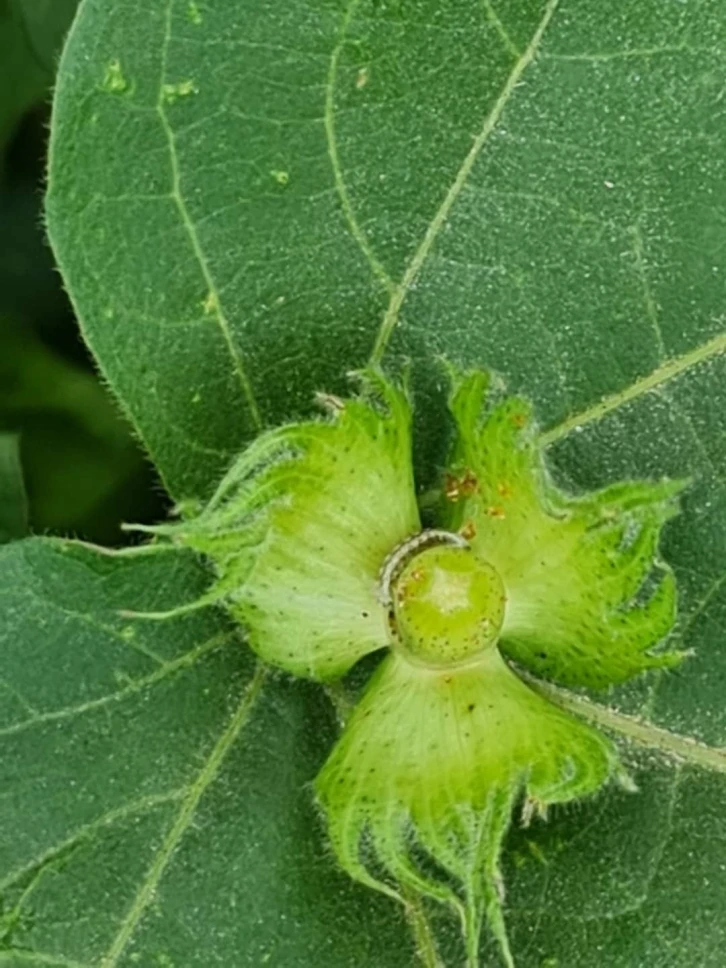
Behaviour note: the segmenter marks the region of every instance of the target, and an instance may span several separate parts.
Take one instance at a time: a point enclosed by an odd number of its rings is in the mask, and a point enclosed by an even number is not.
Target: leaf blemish
[[[122,94],[128,91],[129,84],[123,72],[119,59],[114,59],[107,65],[101,87],[104,91],[114,94]]]
[[[202,15],[199,7],[197,3],[192,0],[187,4],[187,18],[189,22],[196,26],[200,26],[203,21]]]
[[[162,96],[164,101],[168,104],[173,104],[178,100],[198,93],[198,88],[192,78],[174,83],[167,83],[162,86]]]

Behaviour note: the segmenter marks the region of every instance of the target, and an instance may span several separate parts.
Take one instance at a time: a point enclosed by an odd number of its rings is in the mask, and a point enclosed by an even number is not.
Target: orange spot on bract
[[[516,413],[512,415],[512,422],[516,428],[520,428],[524,427],[526,423],[526,418],[525,414],[521,413]]]
[[[468,520],[461,529],[459,533],[464,539],[469,540],[473,539],[476,535],[477,531],[475,523],[471,520]]]
[[[478,480],[472,471],[467,469],[461,476],[456,476],[448,474],[445,476],[444,489],[447,498],[453,502],[463,498],[469,497],[476,493],[478,489]]]
[[[503,519],[506,517],[504,509],[500,506],[496,505],[492,505],[486,509],[486,513],[491,517],[498,519]]]
[[[507,498],[511,496],[512,490],[510,486],[505,482],[500,482],[497,487],[498,494],[503,498]]]
[[[444,480],[444,491],[447,498],[452,501],[458,500],[459,496],[458,480],[454,476],[447,474]]]

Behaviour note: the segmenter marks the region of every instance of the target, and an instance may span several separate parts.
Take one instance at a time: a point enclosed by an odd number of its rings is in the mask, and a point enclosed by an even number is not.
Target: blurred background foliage
[[[77,0],[0,0],[0,542],[29,533],[59,533],[107,544],[122,542],[121,521],[150,521],[164,514],[163,492],[129,427],[100,381],[85,348],[43,231],[42,205],[49,112],[54,74],[62,43],[74,15]]]

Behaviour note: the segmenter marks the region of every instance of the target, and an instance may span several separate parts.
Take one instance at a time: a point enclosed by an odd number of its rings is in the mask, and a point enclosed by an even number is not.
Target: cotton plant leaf
[[[518,968],[635,964],[722,965],[724,897],[723,814],[726,724],[723,701],[726,515],[723,494],[724,285],[718,262],[724,202],[724,16],[721,0],[697,5],[646,1],[616,9],[588,0],[513,2],[292,3],[286,6],[85,1],[61,63],[51,144],[48,219],[52,242],[90,346],[177,501],[207,502],[231,461],[260,430],[309,414],[314,390],[344,393],[348,369],[405,355],[413,360],[420,463],[432,482],[441,478],[448,446],[445,380],[434,359],[442,353],[463,368],[486,367],[534,405],[554,481],[573,496],[623,481],[689,480],[680,515],[664,524],[660,553],[678,581],[678,625],[666,648],[693,652],[679,669],[647,675],[592,702],[557,690],[551,696],[615,734],[639,792],[618,789],[510,832],[503,860],[510,943]],[[211,815],[192,805],[179,839],[179,867],[165,866],[155,832],[137,832],[159,877],[109,964],[173,957],[186,966],[212,953],[220,965],[305,963],[312,950],[282,940],[271,952],[246,915],[271,926],[263,903],[236,906],[233,918],[215,903],[248,885],[244,844],[257,843],[254,825],[226,840],[239,815],[212,781]],[[321,939],[314,963],[412,963],[401,923],[373,950],[380,931],[361,898],[328,918],[322,905],[341,889],[310,880],[310,858],[334,866],[317,841],[298,867],[272,848],[262,871],[288,915],[273,926],[336,927],[337,962]],[[144,882],[122,855],[103,857],[114,887],[97,892],[87,869],[77,868],[62,901],[101,918],[103,898],[118,921],[128,910],[119,884]],[[424,965],[464,961],[446,921],[410,896],[406,910]],[[98,961],[91,934],[63,935],[51,905],[38,903],[26,945],[64,959]],[[315,823],[276,815],[275,834],[307,850]],[[68,742],[53,758],[65,786],[74,779]],[[117,605],[151,610],[174,606],[169,596]],[[280,759],[257,757],[273,771],[292,762],[282,733]],[[284,808],[285,796],[266,801],[258,816]],[[31,812],[20,805],[12,823],[25,831]],[[495,964],[498,953],[485,938],[480,961]],[[360,939],[355,951],[340,947],[345,936]],[[216,890],[199,891],[201,872]],[[197,735],[188,711],[183,733]],[[76,681],[60,668],[53,681]]]
[[[210,958],[236,965],[313,963],[336,968],[371,963],[401,967],[411,964],[414,949],[398,912],[336,871],[329,862],[308,787],[335,733],[331,707],[308,686],[280,681],[257,667],[234,626],[219,611],[207,610],[163,623],[137,623],[119,614],[124,607],[149,608],[202,593],[209,576],[190,552],[172,548],[115,553],[72,542],[36,538],[4,545],[0,550],[3,598],[0,632],[0,760],[4,784],[0,807],[0,964],[114,965],[139,963],[208,966]],[[350,908],[367,915],[356,931],[348,921]],[[319,918],[325,895],[328,914]]]

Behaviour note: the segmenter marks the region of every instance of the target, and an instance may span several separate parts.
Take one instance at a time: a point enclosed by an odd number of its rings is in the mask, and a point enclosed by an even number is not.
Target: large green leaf
[[[3,617],[0,692],[0,897],[0,965],[134,965],[187,968],[226,965],[404,966],[412,960],[412,943],[405,941],[397,911],[334,871],[324,846],[308,787],[332,738],[332,712],[304,686],[281,680],[256,667],[233,627],[210,612],[165,624],[137,624],[119,615],[121,607],[146,608],[199,593],[207,577],[190,557],[171,552],[114,555],[77,544],[34,539],[5,546],[0,552]]]
[[[308,409],[313,389],[341,387],[345,371],[369,358],[413,357],[417,376],[422,472],[432,476],[444,436],[436,354],[493,368],[534,400],[562,480],[578,488],[637,474],[693,476],[682,515],[669,526],[664,550],[682,589],[677,637],[696,654],[678,672],[645,680],[591,708],[575,696],[557,695],[623,736],[641,792],[612,793],[510,838],[508,915],[518,966],[721,966],[726,892],[725,753],[726,497],[724,278],[721,254],[726,238],[726,2],[603,4],[593,0],[293,0],[289,3],[85,0],[61,65],[53,129],[48,209],[52,242],[90,345],[176,498],[205,495],[235,450],[261,426]],[[206,750],[229,745],[228,774],[196,764],[209,789],[197,804],[180,781],[186,791],[153,830],[136,824],[137,860],[103,842],[103,865],[88,862],[65,889],[64,918],[40,904],[26,943],[82,964],[194,965],[201,956],[218,965],[271,964],[386,964],[411,959],[375,902],[345,886],[323,853],[304,788],[328,740],[312,744],[309,691],[274,682],[278,720],[264,729],[254,714],[233,743],[229,715],[211,726],[203,691],[225,690],[246,662],[238,651],[233,668],[188,672],[186,693],[135,707],[103,753],[135,798],[162,795],[127,756],[136,728],[161,766],[183,748],[174,715]],[[67,793],[71,779],[92,786],[102,780],[74,761],[85,737],[71,718],[52,752],[23,753]],[[27,758],[11,786],[13,850],[49,823],[45,814],[26,806]],[[107,834],[97,818],[119,803],[104,789],[94,815],[68,805],[57,816]],[[52,623],[29,639],[75,658],[77,646]],[[77,672],[70,665],[42,671],[39,688],[77,688]],[[254,913],[204,901],[213,883],[224,897],[252,898]],[[103,909],[69,933],[67,909],[84,910],[90,896]],[[167,606],[183,596],[172,570],[154,594]],[[29,666],[11,658],[4,674],[19,693]],[[40,608],[48,593],[37,572],[24,578]],[[124,588],[114,599],[120,608],[139,596]],[[440,952],[447,966],[459,958],[444,942]],[[86,675],[105,675],[94,652]],[[271,953],[275,930],[290,942]],[[294,732],[304,767],[291,754]],[[434,912],[433,934],[445,924]]]

